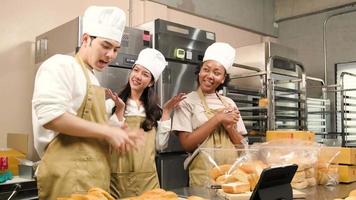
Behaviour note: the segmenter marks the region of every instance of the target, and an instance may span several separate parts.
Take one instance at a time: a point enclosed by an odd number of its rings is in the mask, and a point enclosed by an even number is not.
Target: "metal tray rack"
[[[328,126],[330,119],[330,101],[327,97],[327,93],[324,80],[318,78],[306,76],[307,82],[307,119],[308,117],[307,126],[308,130],[313,131],[316,135],[316,141],[322,143],[327,139],[329,139],[328,134],[330,128]],[[319,85],[315,85],[316,81]]]
[[[277,56],[273,56],[269,58],[267,69],[267,79],[266,83],[267,97],[269,102],[268,107],[268,117],[267,130],[307,130],[306,123],[307,116],[306,111],[306,77],[304,68],[301,63],[285,58]]]
[[[237,64],[233,64],[234,67],[243,69],[249,71],[253,71],[251,74],[251,72],[243,74],[229,77],[232,79],[243,79],[253,77],[258,77],[262,89],[243,88],[236,85],[229,85],[226,87],[224,87],[224,95],[234,100],[239,109],[240,113],[245,125],[248,132],[248,136],[250,143],[256,142],[260,142],[264,141],[267,125],[267,107],[259,107],[259,100],[264,97],[266,97],[265,90],[265,78],[266,72],[261,70],[260,68]]]
[[[351,83],[356,81],[356,75],[348,72],[341,72],[339,79],[339,84],[335,86],[337,87],[336,94],[337,99],[336,104],[336,108],[337,113],[336,117],[337,121],[336,127],[338,132],[341,132],[342,138],[342,146],[356,147],[356,87],[347,83]]]

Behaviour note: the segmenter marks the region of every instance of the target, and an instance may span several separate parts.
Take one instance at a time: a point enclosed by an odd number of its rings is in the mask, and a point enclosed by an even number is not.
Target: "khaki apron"
[[[102,140],[90,138],[76,137],[60,133],[50,142],[40,163],[37,176],[37,184],[39,192],[39,198],[42,200],[56,200],[57,197],[68,197],[73,193],[86,193],[91,187],[99,187],[109,192],[110,174],[109,149],[109,144]],[[77,112],[77,116],[83,119],[94,122],[103,124],[107,122],[107,118],[105,106],[105,89],[91,84],[86,66],[77,54],[76,58],[83,70],[87,83],[87,92],[83,102]]]
[[[222,125],[220,125],[196,150],[198,152],[189,165],[189,181],[190,186],[207,186],[210,180],[209,175],[209,170],[206,163],[204,156],[199,150],[200,147],[207,148],[229,148],[233,149],[234,145],[231,141],[226,131]],[[197,92],[205,111],[206,116],[210,119],[216,114],[218,110],[213,110],[209,108],[207,104],[204,96],[200,88],[198,88]],[[225,163],[225,160],[231,160],[232,156],[236,158],[236,153],[234,152],[229,153],[225,152],[220,152],[216,151],[213,159],[219,163]],[[223,99],[224,97],[217,94],[219,98],[226,108],[230,105]]]
[[[137,150],[133,150],[121,155],[116,152],[111,152],[112,171],[111,176],[110,193],[116,198],[122,198],[136,196],[140,195],[145,191],[154,189],[160,187],[155,163],[155,154],[156,156],[155,144],[156,130],[152,129],[151,131],[145,133],[145,139],[144,137],[145,144]],[[132,129],[140,128],[141,123],[146,118],[137,116],[127,116],[126,119],[129,128]]]

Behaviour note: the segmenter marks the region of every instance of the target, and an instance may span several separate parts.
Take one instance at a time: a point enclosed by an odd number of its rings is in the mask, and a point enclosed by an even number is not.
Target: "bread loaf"
[[[232,182],[234,183],[230,183],[224,184],[222,186],[222,190],[226,193],[238,194],[240,193],[249,192],[250,190],[250,185],[249,183],[239,182]]]
[[[225,164],[226,165],[221,165],[217,166],[210,170],[210,177],[214,180],[216,180],[218,177],[227,173],[231,167],[231,165]]]

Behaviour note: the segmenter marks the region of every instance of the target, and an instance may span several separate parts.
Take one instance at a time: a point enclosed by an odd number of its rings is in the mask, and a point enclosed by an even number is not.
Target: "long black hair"
[[[231,81],[230,76],[227,72],[225,68],[224,69],[225,75],[225,79],[224,83],[220,84],[216,89],[215,91],[218,92],[218,91],[223,89],[223,87],[228,85],[230,81]],[[196,68],[195,75],[196,75],[196,79],[198,86],[200,85],[199,80],[199,74],[202,67],[204,63],[205,62],[201,62]]]
[[[162,109],[159,107],[158,102],[158,98],[154,89],[154,84],[151,85],[153,86],[147,87],[145,88],[140,98],[140,99],[143,103],[145,110],[146,117],[145,120],[141,123],[140,127],[144,129],[144,131],[148,131],[152,130],[153,127],[157,127],[158,123],[156,122],[161,119],[162,113]],[[131,94],[131,87],[129,83],[130,82],[128,82],[125,87],[119,94],[119,96],[123,101],[126,105],[126,103]],[[116,105],[113,109],[113,113],[114,113],[116,109]]]

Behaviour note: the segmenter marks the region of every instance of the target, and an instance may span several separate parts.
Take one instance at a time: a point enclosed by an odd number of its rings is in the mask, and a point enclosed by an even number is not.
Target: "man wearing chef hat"
[[[141,50],[129,76],[127,85],[118,95],[111,93],[113,101],[115,113],[112,117],[112,121],[117,121],[119,125],[127,124],[129,128],[143,128],[145,131],[145,143],[140,149],[132,151],[126,154],[119,154],[115,152],[111,155],[113,164],[111,182],[111,194],[117,198],[122,198],[141,195],[143,192],[160,187],[155,162],[155,158],[156,150],[161,150],[167,147],[171,125],[170,114],[176,105],[183,99],[185,94],[181,93],[173,97],[165,103],[162,110],[158,105],[158,99],[154,89],[154,85],[165,68],[167,63],[162,53],[155,49],[149,48]]]
[[[198,79],[198,89],[188,94],[186,99],[181,102],[175,111],[172,124],[172,130],[178,131],[178,136],[183,148],[188,152],[193,152],[184,164],[187,169],[189,166],[189,176],[190,186],[203,186],[209,183],[208,170],[205,165],[203,155],[199,152],[198,147],[219,148],[234,148],[234,145],[241,144],[244,140],[243,135],[248,133],[247,132],[236,105],[232,99],[221,95],[218,92],[229,79],[227,72],[234,62],[235,58],[235,49],[226,43],[216,42],[209,46],[205,52],[202,65],[199,67],[197,81]],[[222,155],[217,156],[220,160],[236,158],[225,151]]]
[[[126,22],[125,14],[121,9],[114,7],[108,7],[90,6],[85,12],[83,18],[83,27],[82,44],[76,56],[60,55],[54,55],[43,63],[39,68],[36,76],[32,104],[33,126],[35,147],[41,158],[37,173],[37,179],[40,199],[51,200],[60,197],[67,197],[74,193],[82,193],[93,187],[99,187],[107,191],[109,190],[110,178],[109,151],[110,145],[113,149],[124,151],[136,146],[143,138],[143,131],[139,129],[129,131],[125,131],[120,128],[107,125],[107,118],[105,102],[105,89],[100,87],[98,81],[94,75],[96,70],[100,71],[108,65],[117,55]]]

